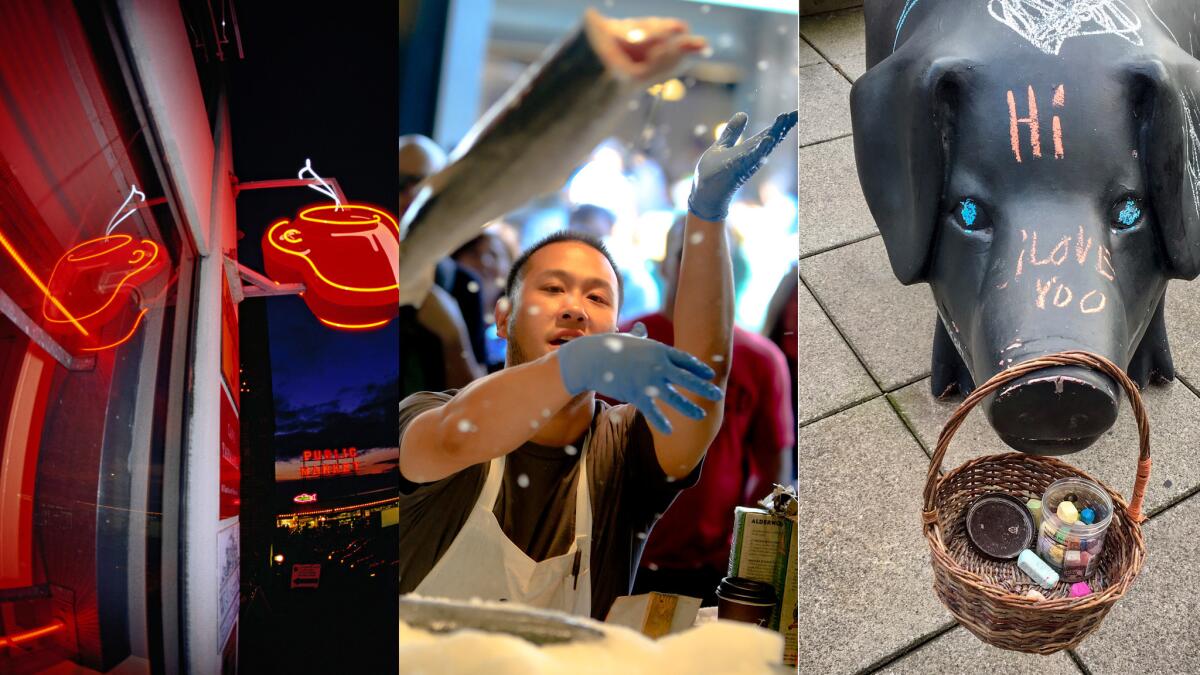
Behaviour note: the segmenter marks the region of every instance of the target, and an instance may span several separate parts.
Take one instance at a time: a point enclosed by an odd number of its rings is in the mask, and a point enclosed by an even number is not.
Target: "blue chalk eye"
[[[965,225],[969,228],[973,228],[977,217],[977,208],[973,200],[967,199],[960,203],[960,215]]]
[[[985,210],[971,198],[965,198],[958,203],[954,209],[954,216],[959,226],[968,231],[975,231],[986,230],[990,228],[986,215]]]
[[[1112,208],[1112,227],[1120,230],[1132,228],[1142,219],[1143,213],[1140,200],[1135,197],[1126,197],[1116,201]]]

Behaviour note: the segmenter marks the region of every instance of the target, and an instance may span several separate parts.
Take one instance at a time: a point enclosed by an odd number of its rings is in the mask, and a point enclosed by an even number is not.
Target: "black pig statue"
[[[1048,353],[1076,349],[1099,353],[1123,367],[1139,385],[1175,377],[1163,314],[1168,279],[1194,279],[1200,271],[1200,60],[1199,0],[867,0],[865,10],[868,71],[852,86],[851,106],[858,173],[866,200],[883,238],[894,274],[903,284],[929,282],[938,312],[933,351],[932,384],[935,395],[966,391],[1010,365]],[[1080,367],[1060,367],[1017,379],[993,395],[984,406],[993,428],[1012,448],[1038,454],[1064,454],[1090,446],[1115,422],[1120,393],[1109,377]]]

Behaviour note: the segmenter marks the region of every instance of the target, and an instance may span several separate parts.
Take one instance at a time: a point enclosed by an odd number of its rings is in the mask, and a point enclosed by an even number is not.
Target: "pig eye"
[[[1140,200],[1133,196],[1127,196],[1116,201],[1110,209],[1111,227],[1118,230],[1124,230],[1132,228],[1142,220],[1143,210]]]
[[[956,205],[954,209],[955,217],[960,227],[968,231],[977,231],[990,229],[990,223],[982,207],[971,198],[965,198]]]

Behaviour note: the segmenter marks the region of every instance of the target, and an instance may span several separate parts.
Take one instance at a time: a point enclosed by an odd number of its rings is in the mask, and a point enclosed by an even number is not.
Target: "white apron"
[[[563,611],[582,616],[591,616],[590,558],[592,518],[586,462],[586,449],[591,436],[589,432],[579,456],[580,471],[576,497],[574,542],[566,553],[537,563],[507,537],[493,512],[500,490],[504,473],[505,457],[497,457],[491,461],[485,484],[465,523],[441,558],[414,590],[420,595],[458,599],[480,598],[485,600],[518,602],[534,607]]]

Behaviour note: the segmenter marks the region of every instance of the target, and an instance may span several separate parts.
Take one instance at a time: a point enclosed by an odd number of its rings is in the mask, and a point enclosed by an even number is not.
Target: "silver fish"
[[[562,187],[569,175],[612,130],[633,99],[650,85],[667,79],[687,55],[705,49],[705,39],[690,35],[686,22],[667,18],[609,19],[589,8],[580,27],[549,51],[481,118],[452,153],[449,165],[426,180],[402,219],[399,267],[400,305],[419,305],[432,287],[436,262],[478,234],[480,228],[532,199]]]

